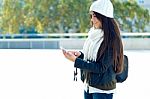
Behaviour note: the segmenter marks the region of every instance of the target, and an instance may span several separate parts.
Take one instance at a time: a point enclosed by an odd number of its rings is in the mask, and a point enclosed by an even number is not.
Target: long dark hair
[[[97,58],[98,61],[104,53],[108,47],[111,48],[112,48],[113,52],[113,60],[112,60],[114,64],[114,70],[117,74],[118,73],[122,72],[123,68],[123,46],[120,34],[120,30],[118,25],[115,19],[114,18],[110,18],[100,14],[96,12],[94,12],[94,13],[98,19],[100,22],[101,20],[102,25],[102,29],[104,32],[104,38],[102,43],[98,51]]]

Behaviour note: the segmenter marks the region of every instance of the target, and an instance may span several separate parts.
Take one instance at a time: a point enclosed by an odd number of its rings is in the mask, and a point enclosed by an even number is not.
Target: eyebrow
[[[95,17],[97,16],[93,13],[88,14],[91,16],[93,15]]]

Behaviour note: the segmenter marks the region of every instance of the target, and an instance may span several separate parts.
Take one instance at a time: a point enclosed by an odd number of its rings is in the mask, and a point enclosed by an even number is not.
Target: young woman
[[[89,32],[88,33],[88,37],[85,42],[83,47],[83,51],[67,51],[63,51],[64,56],[69,60],[74,62],[74,67],[79,68],[81,71],[81,79],[83,82],[85,86],[84,95],[84,99],[111,99],[113,98],[113,94],[115,90],[116,86],[116,74],[121,72],[123,69],[123,47],[120,35],[119,27],[118,27],[117,23],[113,17],[113,6],[110,0],[98,0],[94,2],[93,3],[90,8],[90,13],[92,26]]]

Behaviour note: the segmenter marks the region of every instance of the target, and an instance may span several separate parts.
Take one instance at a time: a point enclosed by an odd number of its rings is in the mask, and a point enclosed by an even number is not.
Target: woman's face
[[[102,24],[100,20],[98,20],[98,19],[94,13],[95,12],[91,12],[90,11],[91,21],[93,24],[93,25],[96,29],[101,28],[102,28]]]

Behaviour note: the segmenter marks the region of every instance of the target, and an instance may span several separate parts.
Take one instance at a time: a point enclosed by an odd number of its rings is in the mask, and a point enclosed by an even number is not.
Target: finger
[[[74,52],[72,51],[68,51],[66,52],[74,54]]]
[[[76,52],[75,51],[75,55],[78,55],[80,53]]]
[[[72,56],[73,54],[70,52],[66,52],[66,53],[68,56]]]

